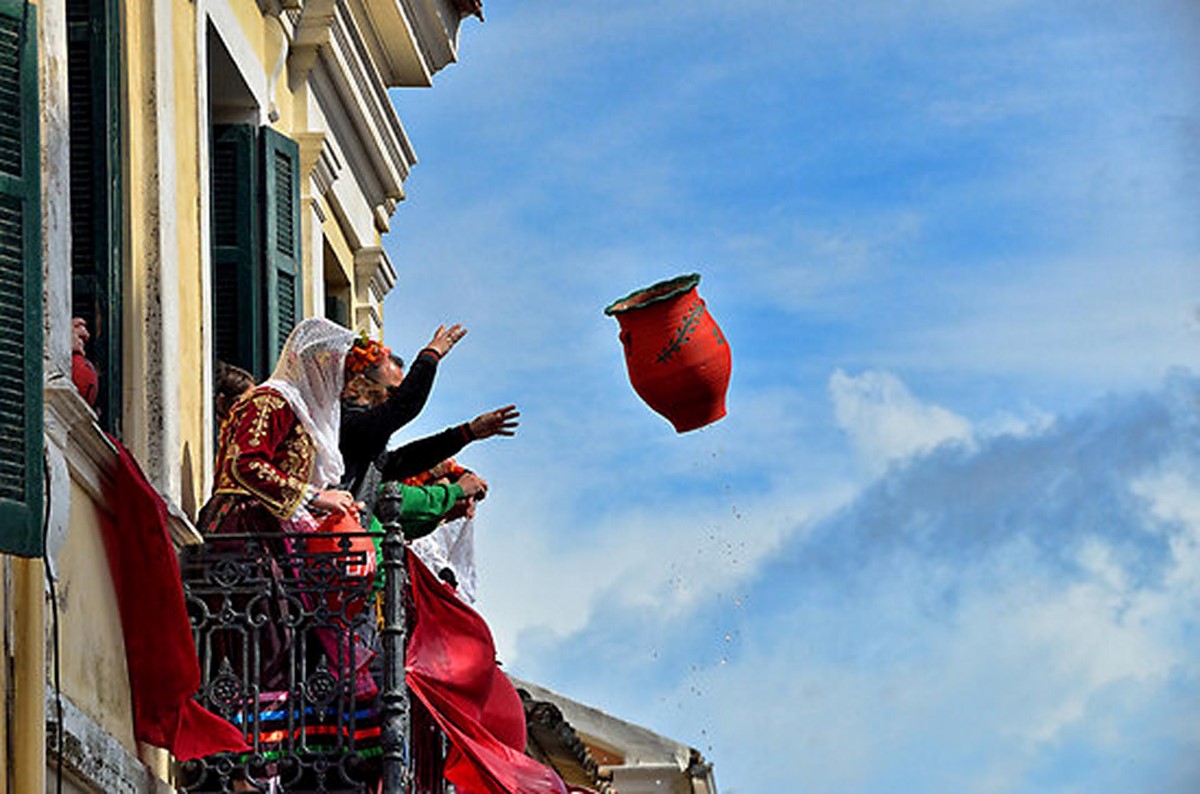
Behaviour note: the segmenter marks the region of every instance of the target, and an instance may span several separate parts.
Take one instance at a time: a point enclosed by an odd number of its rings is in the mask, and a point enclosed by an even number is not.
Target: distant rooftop
[[[641,791],[643,778],[664,782],[667,786],[655,789],[667,794],[717,794],[711,767],[696,749],[535,684],[511,678],[525,705],[531,753],[555,768],[568,784],[588,787],[601,794]]]

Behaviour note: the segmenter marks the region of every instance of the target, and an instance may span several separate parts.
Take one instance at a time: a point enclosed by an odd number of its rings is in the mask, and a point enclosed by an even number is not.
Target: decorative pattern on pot
[[[727,341],[697,291],[700,274],[690,274],[663,281],[637,291],[605,307],[604,314],[617,318],[629,377],[633,389],[649,407],[669,420],[679,434],[716,422],[726,414],[725,398],[731,372],[731,352]]]

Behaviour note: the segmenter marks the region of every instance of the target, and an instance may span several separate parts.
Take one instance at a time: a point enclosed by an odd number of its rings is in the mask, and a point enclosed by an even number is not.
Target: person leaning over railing
[[[355,339],[346,361],[346,385],[343,397],[339,444],[345,463],[343,483],[347,490],[358,494],[371,464],[385,450],[390,436],[418,415],[427,401],[440,362],[467,332],[460,324],[448,326],[439,326],[428,345],[418,353],[406,377],[403,368],[403,361],[382,344],[363,335]]]
[[[467,499],[459,503],[439,521],[432,532],[416,539],[411,544],[412,550],[438,578],[454,587],[458,596],[468,603],[474,603],[477,581],[474,559],[474,524],[477,499]],[[406,485],[425,485],[457,482],[466,475],[474,474],[451,457],[429,470],[405,479]]]
[[[513,404],[484,413],[469,421],[388,451],[385,446],[393,432],[416,415],[423,406],[432,378],[427,359],[442,349],[448,352],[467,332],[458,325],[439,327],[430,345],[423,350],[409,372],[405,373],[401,362],[380,342],[362,337],[356,339],[347,359],[347,383],[343,396],[340,446],[347,467],[342,486],[352,492],[361,506],[364,525],[370,528],[379,486],[382,481],[398,481],[431,468],[462,450],[470,442],[496,436],[513,436],[518,425],[519,412]],[[454,505],[444,504],[446,494],[413,493],[405,517],[422,522],[438,518]],[[400,407],[406,394],[421,395],[419,404],[411,415]],[[474,494],[455,494],[455,501]]]

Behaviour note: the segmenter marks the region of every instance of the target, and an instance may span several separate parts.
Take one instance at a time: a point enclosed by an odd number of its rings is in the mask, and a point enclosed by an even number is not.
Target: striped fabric
[[[302,696],[295,697],[295,704],[289,692],[270,692],[259,695],[259,710],[254,713],[238,712],[229,721],[246,731],[248,741],[269,761],[288,755],[308,756],[353,754],[365,759],[381,756],[380,742],[381,726],[380,704],[377,697],[356,700],[354,711],[340,709],[337,701],[322,706],[304,705]]]

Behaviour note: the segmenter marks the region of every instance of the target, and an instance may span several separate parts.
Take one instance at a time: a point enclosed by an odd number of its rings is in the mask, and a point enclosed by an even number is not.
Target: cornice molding
[[[431,87],[433,75],[457,59],[458,36],[462,20],[468,16],[477,16],[482,20],[482,4],[476,0],[349,0],[356,17],[363,19],[364,36],[373,51],[383,80],[388,87]]]
[[[432,85],[432,76],[435,70],[431,69],[425,60],[414,22],[406,11],[402,0],[347,0],[352,7],[355,18],[362,20],[363,34],[373,53],[383,82],[389,87],[428,87]]]
[[[293,88],[305,81],[316,62],[319,50],[329,42],[331,29],[336,15],[337,0],[305,0],[302,7],[297,0],[293,0],[300,10],[294,17],[294,34],[288,58],[289,80]]]
[[[46,753],[48,759],[55,760],[59,745],[58,736],[62,734],[63,766],[77,776],[101,791],[116,792],[144,792],[148,794],[171,794],[175,789],[156,775],[148,765],[128,750],[120,741],[88,714],[72,702],[68,696],[57,693],[47,684],[45,694],[47,728],[46,733]],[[62,722],[58,722],[58,709],[61,704]]]
[[[331,32],[329,45],[321,48],[312,83],[317,97],[333,134],[347,154],[358,154],[361,167],[355,169],[356,180],[360,183],[370,207],[380,206],[387,198],[397,202],[404,198],[403,184],[416,160],[415,154],[354,18],[339,4]]]
[[[300,149],[300,171],[302,195],[324,196],[332,187],[343,168],[342,162],[336,153],[332,138],[327,132],[300,132],[294,135]]]
[[[111,473],[117,461],[117,450],[96,423],[96,415],[78,393],[71,382],[63,376],[56,376],[47,382],[44,389],[44,398],[47,434],[65,450],[70,475],[97,504],[106,505],[112,484]]]
[[[386,234],[390,229],[390,219],[398,206],[398,202],[391,198],[387,198],[373,209],[375,228],[382,234]]]
[[[413,20],[418,44],[426,67],[431,75],[457,60],[457,37],[463,15],[448,0],[400,0],[408,17]]]
[[[397,277],[395,269],[383,248],[379,246],[369,246],[358,249],[354,255],[354,264],[356,283],[366,283],[369,287],[371,297],[377,301],[381,302],[395,285]]]

